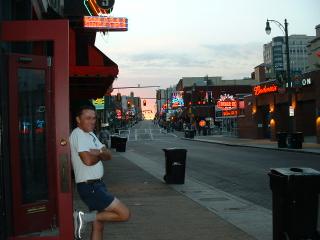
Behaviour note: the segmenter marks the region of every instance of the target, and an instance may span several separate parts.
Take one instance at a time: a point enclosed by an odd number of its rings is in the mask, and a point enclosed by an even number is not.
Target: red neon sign
[[[126,18],[106,17],[98,16],[84,16],[83,21],[85,29],[86,28],[103,29],[110,30],[123,31],[127,31],[128,29],[128,19]]]
[[[277,92],[278,90],[278,86],[273,84],[274,85],[268,86],[262,86],[264,87],[258,86],[260,85],[254,87],[253,92],[254,90],[254,95],[257,96],[264,94],[273,92]]]
[[[223,110],[231,109],[233,108],[237,108],[237,101],[235,100],[226,100],[222,101],[218,101],[217,103],[217,107]]]
[[[222,116],[237,116],[238,114],[238,110],[225,110],[227,111],[222,111]]]

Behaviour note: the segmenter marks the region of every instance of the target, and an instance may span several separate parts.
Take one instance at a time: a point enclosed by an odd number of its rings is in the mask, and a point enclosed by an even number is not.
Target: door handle
[[[60,145],[62,146],[66,146],[68,142],[67,140],[62,138],[60,141]]]

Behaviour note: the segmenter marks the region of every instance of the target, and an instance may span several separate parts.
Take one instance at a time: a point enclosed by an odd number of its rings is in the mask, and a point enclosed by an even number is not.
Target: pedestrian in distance
[[[102,123],[102,128],[99,133],[98,136],[99,139],[101,143],[105,145],[108,149],[109,145],[108,147],[108,142],[110,138],[110,131],[106,128],[110,125],[108,123],[104,123],[103,125]]]
[[[79,211],[75,210],[73,215],[74,221],[75,238],[80,240],[83,236],[83,230],[86,224],[92,222],[91,240],[102,240],[103,236],[104,222],[116,222],[127,221],[130,216],[130,212],[126,205],[124,204],[110,193],[102,179],[104,173],[104,169],[102,161],[106,161],[111,159],[111,153],[99,140],[93,132],[96,122],[96,114],[94,106],[87,105],[80,107],[76,115],[77,128],[73,130],[69,138],[71,150],[71,157],[77,190],[83,202],[87,205],[89,212]]]

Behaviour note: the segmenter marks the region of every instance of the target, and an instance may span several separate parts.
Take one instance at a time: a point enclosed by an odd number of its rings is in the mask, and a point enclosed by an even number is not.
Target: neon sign
[[[84,16],[83,19],[83,23],[85,28],[102,29],[107,30],[126,31],[128,30],[128,19],[126,18],[107,17],[97,16]]]
[[[116,113],[117,119],[122,119],[122,111],[120,109],[116,109]]]
[[[267,86],[265,86],[261,87],[260,85],[256,86],[253,88],[254,94],[256,96],[257,96],[268,93],[277,92],[278,90],[278,86],[274,84],[273,85]]]
[[[84,0],[84,5],[91,16],[94,14],[94,15],[101,16],[109,14],[112,12],[114,3],[116,1],[112,0]]]
[[[224,110],[226,111],[222,111],[222,116],[226,117],[233,116],[238,116],[238,110]]]
[[[238,105],[237,102],[233,97],[234,96],[227,94],[223,94],[225,95],[221,95],[219,101],[217,103],[217,107],[223,110],[228,110],[232,109],[237,108]]]
[[[176,108],[184,106],[183,95],[183,91],[176,91],[172,93],[172,98],[171,102],[172,108]]]
[[[98,99],[93,99],[92,102],[96,109],[99,110],[104,109],[104,98],[96,98]]]

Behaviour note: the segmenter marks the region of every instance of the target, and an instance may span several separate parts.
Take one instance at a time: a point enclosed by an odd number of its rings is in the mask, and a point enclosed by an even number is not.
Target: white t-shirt
[[[70,145],[71,149],[71,159],[75,175],[75,183],[83,182],[88,180],[102,178],[104,171],[103,165],[101,161],[97,162],[95,165],[89,166],[85,165],[82,161],[79,155],[80,152],[88,151],[88,152],[92,149],[100,149],[104,146],[95,135],[93,132],[86,132],[78,127],[73,130],[69,138]]]

